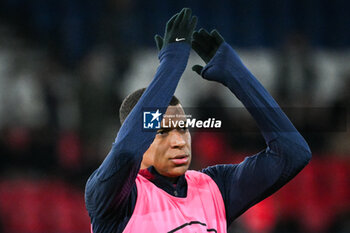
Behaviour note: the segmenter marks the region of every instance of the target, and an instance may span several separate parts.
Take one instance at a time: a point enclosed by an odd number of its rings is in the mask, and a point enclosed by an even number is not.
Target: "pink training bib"
[[[188,186],[187,197],[183,198],[170,195],[139,174],[136,179],[137,191],[137,199],[135,208],[133,214],[123,233],[170,233],[174,232],[179,233],[206,233],[210,232],[227,233],[225,210],[224,203],[220,191],[216,184],[208,175],[195,171],[187,171],[185,175]]]

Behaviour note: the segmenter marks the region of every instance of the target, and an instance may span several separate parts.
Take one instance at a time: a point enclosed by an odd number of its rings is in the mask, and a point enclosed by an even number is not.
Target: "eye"
[[[161,129],[157,131],[157,135],[165,135],[169,132],[167,130]]]

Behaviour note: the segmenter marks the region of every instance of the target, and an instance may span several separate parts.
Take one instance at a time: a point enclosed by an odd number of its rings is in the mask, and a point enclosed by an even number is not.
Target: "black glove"
[[[194,16],[191,17],[191,9],[187,8],[183,8],[180,13],[175,14],[171,19],[167,22],[164,36],[164,40],[161,36],[157,35],[156,34],[155,39],[158,50],[160,50],[166,46],[170,43],[177,42],[185,42],[191,45],[192,37],[192,35],[197,23],[197,18],[198,17]]]
[[[196,30],[193,34],[193,38],[192,45],[193,50],[203,59],[206,64],[213,58],[221,44],[225,41],[224,40],[223,38],[216,29],[212,30],[210,34],[204,29],[202,28],[197,32]],[[193,65],[192,70],[196,72],[200,75],[203,68],[203,66],[199,65]]]

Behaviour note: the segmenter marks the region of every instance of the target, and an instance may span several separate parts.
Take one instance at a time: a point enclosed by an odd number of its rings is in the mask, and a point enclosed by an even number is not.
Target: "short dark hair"
[[[119,111],[120,123],[123,124],[123,123],[127,117],[139,100],[146,89],[147,88],[141,88],[128,95],[123,101],[120,107]],[[174,106],[180,104],[180,102],[178,98],[174,95],[171,100],[169,105],[172,106]]]

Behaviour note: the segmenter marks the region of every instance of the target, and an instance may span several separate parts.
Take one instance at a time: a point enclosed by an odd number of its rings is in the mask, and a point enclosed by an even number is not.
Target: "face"
[[[169,106],[163,118],[164,119],[161,124],[161,129],[159,129],[153,142],[145,153],[142,162],[141,168],[146,168],[153,165],[158,172],[162,175],[175,178],[184,174],[189,167],[191,160],[191,137],[188,129],[179,127],[175,128],[169,124],[170,120],[174,124],[180,120],[184,121],[186,120],[184,111],[181,105],[179,104],[175,106]]]

